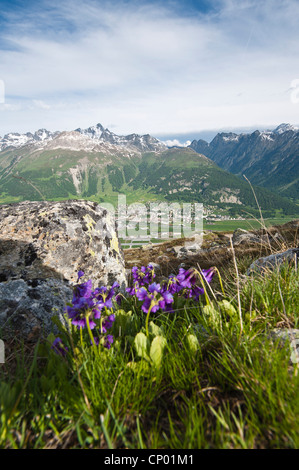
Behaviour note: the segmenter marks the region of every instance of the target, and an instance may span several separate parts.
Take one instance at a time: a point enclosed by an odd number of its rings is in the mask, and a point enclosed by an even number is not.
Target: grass
[[[297,364],[290,363],[290,350],[288,344],[275,342],[268,334],[274,328],[298,328],[299,276],[296,266],[285,267],[279,272],[269,272],[265,275],[244,276],[249,262],[245,258],[236,261],[239,274],[239,294],[243,327],[241,333],[235,270],[233,264],[221,273],[225,288],[225,297],[221,292],[217,279],[212,280],[213,290],[209,292],[210,306],[206,305],[204,299],[196,306],[183,302],[177,304],[173,314],[158,313],[150,315],[150,341],[161,335],[166,341],[161,362],[152,361],[141,356],[134,339],[138,333],[145,331],[145,317],[136,301],[127,299],[118,312],[114,328],[115,342],[111,350],[101,349],[100,354],[86,343],[76,343],[72,352],[64,359],[54,353],[47,342],[32,346],[16,341],[6,342],[6,361],[0,368],[0,448],[7,448],[196,449],[212,449],[299,448],[299,377]]]
[[[238,228],[249,230],[257,230],[261,228],[261,222],[256,219],[245,219],[243,220],[226,220],[213,222],[212,224],[207,224],[204,220],[204,224],[203,226],[204,230],[223,231],[232,231]],[[269,226],[284,224],[292,220],[295,220],[293,216],[278,216],[274,218],[264,219],[264,227],[271,227]]]

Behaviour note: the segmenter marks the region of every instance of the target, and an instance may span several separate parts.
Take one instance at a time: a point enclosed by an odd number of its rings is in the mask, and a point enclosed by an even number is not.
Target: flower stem
[[[204,292],[207,305],[210,305],[211,303],[211,302],[208,295],[206,287],[202,274],[197,270],[194,271],[199,275],[203,288]]]
[[[95,349],[97,348],[95,343],[93,335],[90,328],[89,317],[89,315],[87,315],[86,318],[86,322],[89,335],[93,345],[95,348]]]
[[[215,270],[218,276],[222,292],[225,297],[225,293],[224,290],[221,276],[219,271],[217,267],[214,267]]]
[[[152,300],[147,314],[146,319],[146,335],[148,338],[149,334],[148,328],[149,316],[153,306],[155,305],[155,301],[153,300]]]

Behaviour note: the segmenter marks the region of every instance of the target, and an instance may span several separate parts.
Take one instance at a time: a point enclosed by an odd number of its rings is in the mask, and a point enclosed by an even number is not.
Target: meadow
[[[299,278],[297,266],[285,266],[280,270],[249,276],[245,274],[250,261],[246,256],[223,270],[180,272],[164,286],[157,284],[151,267],[135,270],[130,289],[124,296],[118,295],[116,288],[93,291],[89,280],[80,279],[73,301],[68,307],[68,329],[59,325],[59,340],[52,334],[45,340],[32,345],[16,338],[5,342],[5,363],[0,366],[0,448],[31,449],[90,448],[107,449],[293,449],[299,446],[299,426],[298,363],[288,343],[275,339],[271,333],[275,328],[298,328]],[[86,295],[85,300],[92,291],[101,303],[101,315],[82,309],[80,315],[73,307],[81,305],[79,297]]]

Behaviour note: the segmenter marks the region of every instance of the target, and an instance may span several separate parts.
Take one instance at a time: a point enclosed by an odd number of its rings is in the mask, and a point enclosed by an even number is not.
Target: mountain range
[[[203,140],[193,140],[190,146],[195,151],[208,157],[222,168],[237,175],[241,175],[245,174],[247,178],[256,184],[267,188],[283,196],[289,197],[295,200],[299,200],[299,129],[289,124],[282,124],[272,131],[256,131],[250,134],[218,133],[210,143]]]
[[[237,167],[239,159],[250,168],[258,161],[258,148],[251,157],[252,165],[248,164],[248,157],[239,152],[238,158],[227,151],[238,141],[244,140],[243,152],[250,153],[245,144],[247,138],[249,148],[254,137],[232,134],[220,134],[209,144],[203,141],[193,141],[190,148],[168,148],[164,143],[149,135],[132,134],[125,136],[119,136],[98,124],[87,129],[79,128],[73,131],[51,132],[45,129],[41,129],[34,133],[19,134],[15,133],[6,134],[0,141],[0,203],[28,200],[90,199],[99,202],[117,202],[118,193],[126,194],[128,203],[155,201],[203,202],[205,208],[213,212],[233,215],[258,214],[255,197],[248,183],[242,178],[232,173],[242,173],[241,166]],[[289,199],[262,187],[255,187],[256,196],[263,210],[273,215],[277,209],[287,214],[298,214],[298,207]],[[280,128],[276,130],[276,135],[286,137],[289,133],[293,137],[294,130]],[[272,134],[259,140],[272,143]],[[230,156],[229,163],[225,163],[225,155]],[[221,151],[221,142],[226,154]],[[215,150],[219,141],[219,151]],[[257,183],[253,177],[252,183]]]

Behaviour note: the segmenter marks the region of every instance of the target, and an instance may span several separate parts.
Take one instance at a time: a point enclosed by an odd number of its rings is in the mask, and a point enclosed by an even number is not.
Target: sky
[[[52,131],[84,128],[100,123],[117,134],[148,133],[156,137],[184,141],[221,130],[274,128],[281,123],[299,124],[299,0],[162,0],[147,1],[143,0],[51,0],[0,0],[0,137],[9,132],[32,132],[42,127]]]

